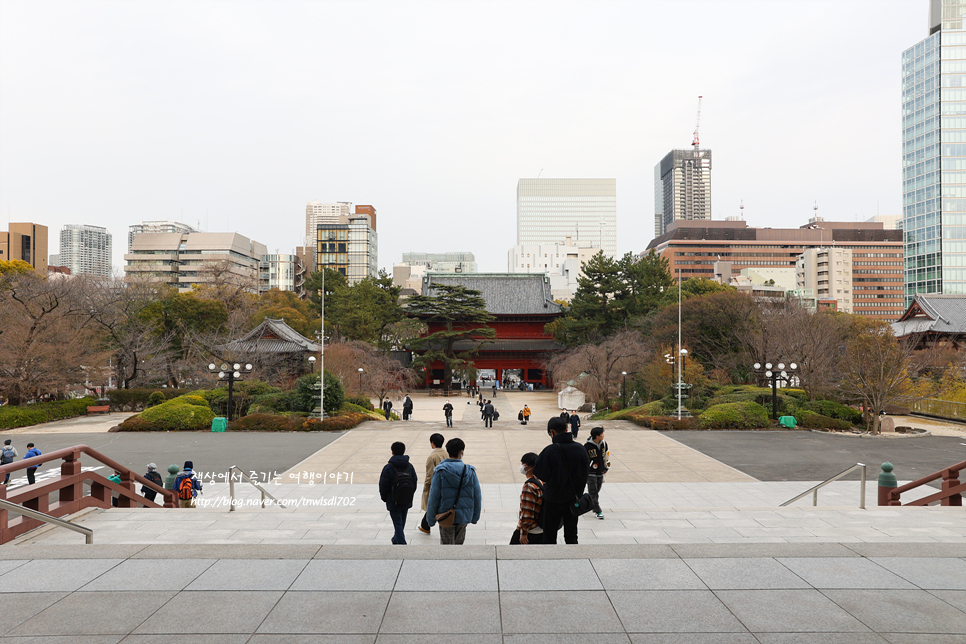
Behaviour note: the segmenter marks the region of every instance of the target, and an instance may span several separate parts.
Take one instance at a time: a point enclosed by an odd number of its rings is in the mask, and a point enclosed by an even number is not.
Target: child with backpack
[[[196,508],[195,499],[202,488],[201,482],[197,479],[193,470],[193,461],[186,461],[182,472],[176,477],[174,485],[174,490],[178,498],[180,508]]]
[[[0,450],[0,464],[4,465],[13,463],[18,454],[17,450],[12,445],[12,439],[6,439],[3,446]],[[10,474],[8,471],[2,484],[7,485],[10,479]]]
[[[511,537],[510,545],[542,544],[544,530],[542,506],[543,492],[543,483],[532,474],[538,456],[533,452],[522,455],[520,470],[526,479],[522,490],[518,526]]]
[[[391,543],[395,545],[406,545],[404,530],[408,509],[413,505],[413,498],[417,488],[417,478],[415,470],[409,461],[409,456],[405,454],[405,444],[397,441],[391,444],[392,456],[384,467],[379,480],[380,497],[385,503],[394,527],[394,535],[391,539]]]

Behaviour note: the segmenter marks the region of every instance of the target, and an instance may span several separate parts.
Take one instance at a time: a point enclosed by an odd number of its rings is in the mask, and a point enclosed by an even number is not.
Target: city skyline
[[[515,187],[520,177],[615,177],[622,187],[617,210],[618,254],[641,251],[653,237],[653,167],[669,150],[686,148],[692,140],[697,95],[703,95],[701,143],[715,152],[714,219],[737,215],[742,199],[749,226],[779,226],[806,218],[814,201],[828,220],[852,221],[901,212],[901,55],[927,32],[928,3],[924,0],[791,3],[723,2],[556,3],[550,13],[542,3],[234,3],[193,3],[191,21],[183,4],[6,2],[0,30],[0,187],[0,215],[11,221],[35,221],[56,230],[69,223],[102,225],[117,237],[142,220],[175,220],[209,231],[231,231],[266,242],[269,252],[292,253],[304,234],[307,201],[373,203],[380,209],[380,268],[390,269],[406,251],[441,252],[457,247],[475,252],[481,271],[500,270],[515,239]],[[340,24],[321,49],[309,35],[319,23]],[[680,24],[701,47],[672,50],[679,37],[667,26]],[[115,244],[114,267],[122,269],[123,244]],[[360,49],[356,38],[362,33],[377,46]],[[842,61],[861,60],[861,75]],[[656,64],[674,50],[674,65]],[[782,162],[761,164],[770,154]]]

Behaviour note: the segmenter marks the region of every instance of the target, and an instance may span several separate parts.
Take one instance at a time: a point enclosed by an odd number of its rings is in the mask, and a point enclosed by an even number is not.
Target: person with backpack
[[[27,444],[28,451],[25,453],[24,460],[25,460],[42,455],[41,451],[35,447],[33,442]],[[32,486],[35,482],[35,473],[39,466],[33,466],[26,469],[28,484]]]
[[[522,456],[520,470],[526,478],[521,495],[518,525],[511,538],[510,545],[542,544],[544,535],[542,506],[543,496],[543,483],[532,474],[538,456],[530,451]]]
[[[379,484],[380,497],[385,503],[394,527],[395,532],[390,542],[395,545],[406,545],[404,530],[408,510],[412,505],[413,497],[417,488],[417,480],[416,473],[409,460],[409,456],[405,454],[405,444],[397,441],[391,444],[392,456],[384,467],[381,474]]]
[[[150,462],[147,466],[147,471],[143,477],[160,487],[164,487],[160,474],[156,470],[156,464]],[[154,501],[158,493],[154,490],[143,484],[140,491],[147,501]]]
[[[17,450],[12,445],[12,439],[6,439],[3,446],[0,450],[0,465],[4,465],[13,463],[18,454]],[[3,484],[8,485],[10,478],[10,473],[7,472]]]
[[[174,489],[178,497],[180,508],[195,508],[195,499],[202,489],[202,484],[196,477],[193,471],[193,461],[185,461],[183,471],[176,476]]]
[[[440,526],[440,544],[445,545],[462,545],[465,539],[466,525],[470,523],[476,524],[480,520],[482,505],[482,492],[475,468],[462,462],[466,444],[460,438],[455,438],[445,443],[448,457],[435,468],[432,479],[427,511],[427,517],[430,527],[438,522]]]

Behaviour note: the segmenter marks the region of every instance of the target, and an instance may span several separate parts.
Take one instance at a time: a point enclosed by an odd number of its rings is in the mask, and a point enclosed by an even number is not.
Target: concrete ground
[[[104,433],[135,414],[131,413],[114,412],[109,414],[94,414],[18,428],[0,430],[0,436],[7,437],[11,435],[27,435],[34,436],[52,434],[99,433]]]

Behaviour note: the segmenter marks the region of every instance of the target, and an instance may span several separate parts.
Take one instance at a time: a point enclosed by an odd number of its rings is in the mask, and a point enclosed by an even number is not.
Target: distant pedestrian
[[[487,401],[483,408],[483,412],[484,426],[492,428],[493,424],[494,417],[495,411],[493,406],[491,402]]]
[[[392,456],[384,467],[381,474],[379,484],[380,497],[385,503],[394,527],[394,534],[390,542],[395,545],[406,545],[405,532],[405,524],[409,508],[411,508],[417,482],[416,473],[409,460],[409,456],[405,455],[405,444],[401,442],[394,442],[391,446]]]
[[[453,406],[448,399],[443,407],[447,427],[453,427],[453,422],[452,418],[453,414]]]
[[[33,442],[27,444],[28,450],[24,456],[24,460],[42,455],[41,451],[35,447]],[[28,484],[32,486],[35,482],[35,473],[39,466],[33,466],[26,469]]]
[[[448,454],[443,447],[444,441],[444,436],[438,433],[434,433],[430,437],[429,441],[433,449],[426,461],[424,483],[422,497],[421,508],[423,511],[423,516],[420,524],[418,528],[423,534],[431,534],[430,524],[427,521],[426,513],[429,498],[432,479],[435,468],[440,463],[447,458]]]
[[[528,424],[531,415],[531,411],[527,404],[525,405],[522,411],[523,417],[523,423],[524,425]]]
[[[388,420],[390,419],[392,407],[393,407],[393,403],[388,398],[384,400],[382,407],[384,411],[385,419]]]
[[[113,475],[107,478],[109,481],[119,485],[122,481],[119,471],[115,470]],[[118,507],[118,496],[112,494],[112,507]]]
[[[2,448],[0,448],[0,465],[6,465],[14,462],[15,458],[19,455],[16,449],[12,445],[12,439],[6,439]],[[10,479],[11,473],[7,472],[3,484],[7,485]]]
[[[409,421],[414,407],[413,402],[407,393],[403,401],[403,421]]]
[[[560,418],[564,419],[565,422],[569,423],[570,414],[569,413],[565,408],[560,414]]]
[[[581,424],[580,419],[575,410],[574,410],[573,414],[570,415],[568,421],[570,425],[572,434],[576,440],[578,434],[579,428]]]
[[[196,504],[195,500],[202,489],[202,484],[197,478],[193,470],[193,461],[185,461],[183,470],[178,475],[175,480],[175,491],[178,497],[180,508],[195,508]]]
[[[477,524],[481,516],[482,496],[480,484],[474,467],[462,462],[466,444],[460,438],[454,438],[446,443],[448,457],[436,467],[433,476],[427,510],[427,517],[431,526],[440,521],[440,541],[442,545],[460,545],[464,543],[467,523]]]
[[[523,455],[521,461],[520,471],[526,477],[521,494],[520,507],[518,525],[511,538],[510,545],[516,545],[539,544],[543,543],[544,535],[542,511],[544,485],[540,480],[533,476],[533,468],[537,460],[537,455],[531,452]]]
[[[163,482],[160,475],[156,470],[157,470],[156,464],[150,462],[147,466],[147,471],[144,475],[145,478],[159,487],[163,487]],[[157,495],[157,492],[145,485],[142,485],[140,491],[146,500],[154,502]]]
[[[544,482],[543,510],[546,514],[544,522],[545,528],[545,544],[556,544],[559,525],[563,522],[565,543],[577,544],[577,528],[578,516],[574,515],[571,509],[576,500],[582,496],[586,485],[589,466],[589,459],[586,449],[575,442],[566,422],[561,418],[555,417],[548,420],[548,433],[552,439],[552,444],[544,448],[538,458],[533,471],[534,476]]]
[[[599,493],[604,481],[604,476],[608,470],[608,462],[605,454],[606,444],[604,440],[604,429],[600,427],[593,427],[585,446],[590,462],[587,483],[587,490],[593,502],[592,508],[598,519],[604,519],[599,502]]]

